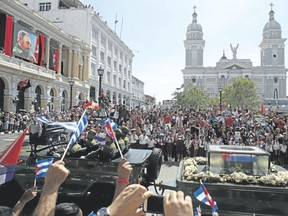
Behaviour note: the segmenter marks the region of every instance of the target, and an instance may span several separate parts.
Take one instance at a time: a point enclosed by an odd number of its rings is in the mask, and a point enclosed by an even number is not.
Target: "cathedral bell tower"
[[[260,59],[261,57],[261,66],[264,67],[285,67],[285,52],[284,50],[285,46],[284,41],[285,43],[286,39],[282,38],[282,33],[281,26],[274,18],[274,14],[275,14],[272,8],[273,4],[271,4],[271,9],[269,13],[269,21],[265,24],[262,35],[263,37],[262,41],[259,46],[261,48],[260,55],[261,53]]]
[[[203,50],[205,45],[205,41],[203,39],[203,34],[201,25],[197,23],[197,17],[196,8],[194,5],[194,12],[192,16],[193,17],[192,22],[187,28],[186,37],[186,41],[185,39],[184,43],[186,54],[185,68],[196,67],[203,67]]]

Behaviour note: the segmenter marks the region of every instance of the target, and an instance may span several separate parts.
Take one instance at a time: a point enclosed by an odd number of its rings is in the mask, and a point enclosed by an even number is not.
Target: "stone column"
[[[72,51],[73,50],[69,49],[68,54],[68,77],[71,78],[72,76]]]
[[[71,76],[75,79],[78,79],[79,61],[78,54],[79,53],[78,49],[75,49],[73,55],[73,76]]]
[[[45,62],[47,66],[45,67],[49,68],[50,60],[50,37],[48,36],[46,36],[45,49]]]

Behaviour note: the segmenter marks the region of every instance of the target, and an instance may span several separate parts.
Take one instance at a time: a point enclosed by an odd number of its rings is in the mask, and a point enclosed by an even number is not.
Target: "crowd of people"
[[[287,116],[268,109],[265,113],[253,112],[249,110],[236,110],[220,112],[216,107],[207,109],[198,110],[188,109],[168,109],[162,110],[154,106],[153,108],[147,109],[140,108],[128,109],[123,105],[116,105],[105,110],[106,117],[111,119],[120,126],[115,132],[121,143],[125,140],[125,144],[129,143],[132,148],[146,149],[161,148],[164,156],[163,161],[178,161],[187,156],[205,156],[207,148],[210,144],[227,145],[252,146],[257,146],[271,153],[271,161],[278,165],[284,166],[287,162],[288,157],[287,153],[288,137]],[[78,121],[83,112],[82,107],[74,107],[73,109],[65,112],[54,111],[38,113],[18,113],[0,112],[0,132],[7,132],[23,130],[29,122],[39,115],[45,116],[48,120],[65,122],[74,121]],[[89,131],[95,131],[95,135],[102,135],[106,133],[101,119],[99,119],[99,112],[91,109],[87,111],[89,121],[89,125],[81,137],[81,139],[87,140],[87,135]],[[37,122],[31,127],[30,134],[30,143],[36,146],[39,144],[47,144],[48,137],[46,133],[47,125]]]
[[[114,130],[119,144],[122,149],[128,146],[139,149],[146,149],[161,148],[164,156],[162,161],[178,161],[186,157],[205,156],[208,145],[258,146],[271,153],[271,161],[276,164],[284,166],[287,162],[288,128],[285,114],[280,114],[274,111],[268,110],[264,113],[257,113],[247,110],[219,111],[216,107],[207,109],[168,109],[162,110],[156,106],[150,109],[136,108],[128,110],[124,105],[117,105],[112,108],[106,109],[106,118],[111,118],[119,127]],[[39,113],[0,113],[0,125],[1,131],[23,130],[30,121],[38,127],[30,130],[30,134],[37,134],[34,138],[30,137],[30,144],[37,146],[41,141],[44,145],[46,138],[36,140],[45,135],[45,125],[35,120],[36,115],[45,116],[48,120],[56,122],[78,121],[83,113],[83,107],[76,107],[66,112],[55,111]],[[125,159],[119,165],[118,172],[119,178],[126,181],[117,181],[116,186],[114,200],[108,208],[110,215],[146,215],[139,207],[152,193],[140,185],[126,185],[132,168]],[[69,174],[69,170],[65,166],[63,161],[55,161],[48,171],[39,201],[33,215],[64,215],[64,213],[57,214],[57,210],[63,212],[65,208],[72,209],[77,209],[72,203],[56,205],[57,191]],[[106,134],[103,124],[103,118],[99,118],[99,112],[90,108],[86,112],[90,123],[77,142],[80,150],[85,145],[97,145],[97,141],[93,139],[96,135],[105,137],[109,152],[117,152],[118,150]],[[181,192],[172,192],[164,197],[164,209],[165,215],[193,215],[191,198],[186,196]],[[35,196],[35,188],[31,188],[26,192],[13,209],[8,210],[16,215],[23,209],[23,205]],[[81,209],[79,209],[77,215],[81,215]],[[69,154],[77,153],[76,149]]]
[[[142,205],[153,193],[143,186],[139,184],[133,184],[129,185],[129,177],[132,171],[132,168],[128,161],[124,158],[120,162],[118,166],[118,178],[115,184],[116,184],[113,201],[108,207],[104,207],[98,210],[96,215],[93,211],[90,215],[104,216],[140,216],[145,215]],[[33,212],[33,216],[69,216],[82,216],[83,214],[80,207],[75,203],[57,203],[58,191],[61,185],[69,175],[69,170],[65,167],[65,163],[59,159],[53,163],[48,170],[45,178],[44,183],[38,203]],[[189,216],[193,215],[192,201],[190,196],[184,196],[184,193],[180,191],[176,192],[173,191],[164,196],[163,204],[164,208],[164,214],[167,216]],[[37,187],[32,187],[24,192],[24,193],[20,199],[13,208],[4,206],[0,206],[0,214],[3,216],[15,216],[20,215],[26,203],[36,197],[37,193]]]

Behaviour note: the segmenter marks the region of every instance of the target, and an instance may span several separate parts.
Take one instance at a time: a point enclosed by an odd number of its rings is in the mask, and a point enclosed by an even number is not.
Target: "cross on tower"
[[[270,5],[271,6],[271,10],[273,10],[273,6],[274,6],[272,2]]]
[[[194,14],[196,12],[196,8],[197,8],[194,4],[193,10],[194,8]]]

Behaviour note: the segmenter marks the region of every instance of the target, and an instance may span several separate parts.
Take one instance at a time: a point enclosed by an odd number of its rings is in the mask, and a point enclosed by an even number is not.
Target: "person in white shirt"
[[[149,139],[147,135],[146,136],[146,131],[142,131],[142,133],[139,137],[139,145],[138,145],[140,149],[147,149],[148,147]]]

